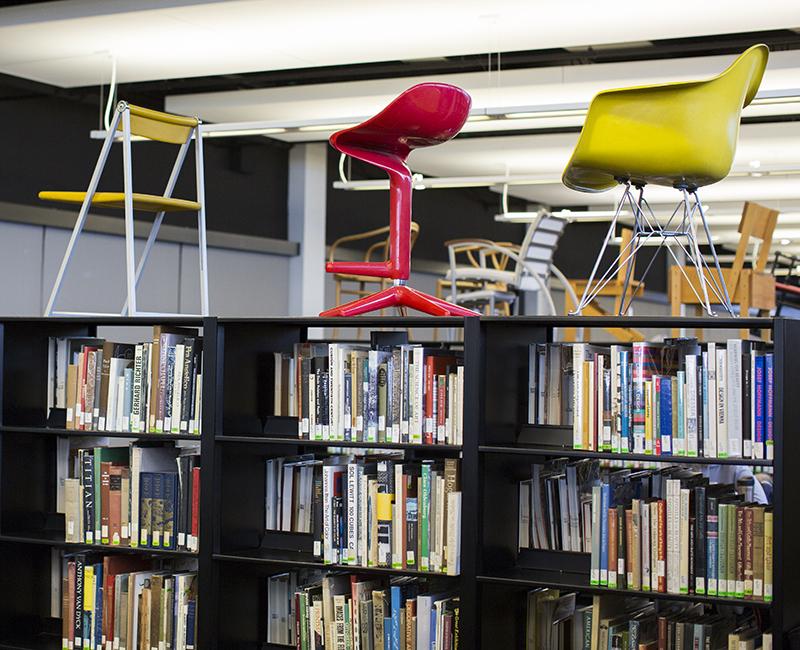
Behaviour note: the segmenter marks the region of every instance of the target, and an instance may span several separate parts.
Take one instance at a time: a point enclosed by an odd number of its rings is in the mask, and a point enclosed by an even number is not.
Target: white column
[[[289,281],[289,315],[294,316],[315,316],[325,309],[324,283],[326,246],[326,202],[327,180],[326,171],[327,143],[296,144],[289,152],[288,217],[288,239],[300,243],[300,255],[290,260]]]

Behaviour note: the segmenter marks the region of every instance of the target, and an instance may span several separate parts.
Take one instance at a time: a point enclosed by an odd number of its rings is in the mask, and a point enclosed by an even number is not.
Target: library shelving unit
[[[789,633],[800,624],[800,594],[792,586],[800,575],[798,555],[791,551],[800,516],[800,503],[792,494],[785,463],[799,457],[800,443],[796,434],[800,403],[792,398],[793,388],[800,377],[800,359],[795,350],[800,340],[800,322],[786,319],[741,319],[723,318],[701,319],[661,317],[603,318],[520,318],[481,318],[477,340],[466,345],[481,349],[481,369],[469,375],[479,383],[473,390],[483,397],[477,413],[478,427],[478,502],[463,507],[476,507],[478,527],[475,574],[478,585],[478,633],[481,648],[525,648],[525,592],[538,587],[549,587],[568,592],[615,594],[756,607],[769,612],[776,648],[789,648]],[[671,328],[730,330],[726,338],[737,338],[742,328],[771,331],[774,346],[775,370],[774,396],[775,461],[673,457],[661,458],[664,462],[697,466],[724,463],[744,465],[771,466],[774,473],[774,599],[772,604],[734,599],[609,589],[589,585],[590,554],[558,551],[517,550],[518,482],[531,477],[530,465],[561,457],[593,458],[634,461],[659,459],[653,456],[572,450],[572,427],[527,425],[528,344],[551,342],[558,327],[581,327],[594,331],[593,342],[614,343],[601,333],[603,328],[632,327],[646,332],[651,328],[667,336]]]
[[[462,490],[461,575],[441,578],[461,597],[460,646],[463,650],[524,649],[526,592],[535,587],[551,587],[587,593],[614,592],[589,586],[589,555],[549,551],[517,550],[518,480],[530,477],[530,463],[565,456],[642,460],[638,456],[577,451],[571,448],[571,432],[564,428],[527,425],[528,344],[555,340],[560,327],[583,327],[602,337],[602,328],[629,327],[667,332],[674,327],[731,330],[731,339],[744,327],[772,331],[775,357],[775,460],[750,463],[772,466],[774,474],[774,601],[770,604],[647,593],[652,598],[695,600],[758,607],[769,612],[777,648],[789,648],[788,633],[800,624],[800,592],[791,586],[800,576],[800,556],[790,550],[800,524],[800,501],[791,498],[784,460],[800,457],[800,437],[794,433],[800,417],[800,400],[791,400],[794,381],[800,381],[800,356],[791,352],[800,342],[800,322],[784,319],[567,318],[563,317],[457,318],[370,317],[353,319],[99,319],[0,319],[0,576],[0,649],[48,650],[60,647],[60,621],[51,616],[51,560],[69,546],[63,541],[63,517],[55,513],[55,452],[57,438],[74,432],[48,427],[45,420],[48,336],[93,335],[101,327],[149,327],[158,322],[203,327],[204,373],[201,449],[201,525],[199,554],[198,648],[277,650],[286,646],[267,644],[267,576],[293,569],[320,568],[367,574],[416,575],[404,570],[323,565],[314,559],[310,535],[264,531],[265,458],[325,451],[326,446],[347,447],[348,443],[322,443],[298,439],[296,419],[273,416],[273,352],[289,352],[296,341],[328,340],[332,328],[358,328],[375,331],[408,330],[412,342],[429,341],[434,328],[463,332],[464,366],[464,445],[369,445],[403,450],[411,458],[460,457]],[[669,462],[715,463],[719,460],[682,457]],[[171,439],[176,436],[145,434],[138,437]],[[115,552],[152,552],[123,549]]]

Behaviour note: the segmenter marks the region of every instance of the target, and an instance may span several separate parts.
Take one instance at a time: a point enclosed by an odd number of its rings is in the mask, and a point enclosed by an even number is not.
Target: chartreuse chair
[[[680,268],[684,268],[672,248],[680,246],[696,272],[697,283],[689,283],[703,309],[711,316],[711,303],[720,304],[733,316],[731,301],[713,244],[704,210],[698,195],[698,188],[723,180],[731,168],[737,144],[741,110],[751,102],[757,93],[768,60],[768,47],[756,44],[739,56],[727,70],[708,80],[635,87],[601,92],[592,100],[578,143],[561,179],[567,187],[584,192],[601,192],[622,184],[624,191],[581,299],[574,312],[580,314],[616,276],[621,264],[627,262],[622,295],[631,297],[619,302],[618,315],[626,314],[652,263],[646,267],[638,285],[629,293],[637,251],[651,240],[667,250]],[[656,220],[644,197],[644,189],[647,184],[670,186],[681,192],[680,202],[665,225]],[[601,259],[615,232],[620,213],[627,204],[634,215],[633,235],[628,246],[620,246],[620,252],[605,273],[598,276]],[[699,225],[703,228],[717,273],[711,273],[700,251],[697,235]],[[635,197],[632,187],[639,191]]]
[[[45,310],[45,316],[58,315],[83,315],[76,312],[53,311],[78,239],[83,229],[91,206],[123,209],[125,217],[126,269],[127,300],[121,311],[122,315],[145,315],[137,309],[136,288],[166,212],[197,212],[201,300],[202,316],[209,314],[206,238],[206,224],[204,198],[204,175],[201,124],[198,118],[180,116],[135,106],[123,101],[118,103],[104,142],[87,191],[43,191],[39,193],[39,199],[82,205]],[[131,140],[132,136],[181,146],[164,192],[161,196],[133,192]],[[123,151],[124,192],[97,192],[98,187],[112,144],[121,137]],[[196,199],[192,200],[171,197],[191,142],[195,142]],[[134,249],[134,210],[156,213],[145,247],[137,264]]]

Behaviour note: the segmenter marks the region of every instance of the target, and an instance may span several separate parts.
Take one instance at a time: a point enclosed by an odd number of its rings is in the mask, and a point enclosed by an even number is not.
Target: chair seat
[[[485,281],[509,284],[513,284],[515,279],[515,273],[511,271],[505,271],[497,269],[487,268],[481,268],[471,266],[457,267],[454,273],[452,269],[447,271],[445,278],[451,281],[454,277],[457,280],[470,280]]]
[[[167,198],[162,196],[138,193],[133,193],[133,206],[135,210],[151,212],[171,212],[194,211],[200,210],[201,206],[197,201],[175,198]],[[82,204],[87,194],[85,191],[43,191],[38,194],[40,199],[45,200],[76,204]],[[92,205],[103,207],[124,209],[124,192],[96,192],[92,199]]]
[[[518,296],[515,293],[486,289],[471,291],[463,291],[456,294],[455,301],[458,304],[465,304],[481,302],[488,302],[493,299],[496,302],[514,302]],[[448,296],[449,300],[453,296]]]

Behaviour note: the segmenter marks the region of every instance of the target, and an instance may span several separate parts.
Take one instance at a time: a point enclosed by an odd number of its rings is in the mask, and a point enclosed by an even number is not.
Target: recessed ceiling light
[[[345,124],[325,124],[311,125],[299,127],[298,131],[338,131],[344,129],[350,128],[357,125],[353,123],[347,123]]]
[[[780,240],[781,245],[785,245],[784,246],[791,244],[791,240],[789,239],[785,239],[785,238]]]

